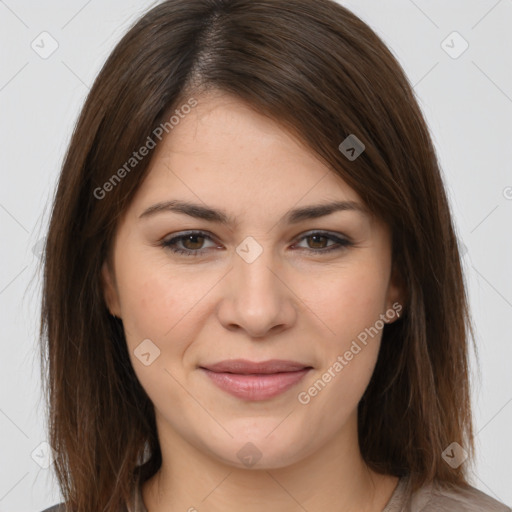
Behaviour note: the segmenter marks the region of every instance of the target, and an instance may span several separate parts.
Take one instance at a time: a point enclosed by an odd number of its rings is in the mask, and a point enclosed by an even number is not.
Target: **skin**
[[[383,511],[399,479],[371,472],[360,455],[357,433],[357,406],[370,380],[377,360],[381,331],[307,404],[300,403],[296,396],[318,380],[365,328],[371,327],[396,302],[402,302],[403,291],[392,277],[391,234],[387,226],[365,213],[347,210],[293,224],[283,222],[289,209],[339,200],[361,201],[357,194],[301,143],[274,121],[257,113],[239,100],[221,92],[197,97],[198,105],[168,134],[154,151],[150,171],[119,223],[113,246],[112,265],[103,264],[105,299],[111,312],[123,320],[131,360],[138,379],[154,404],[163,460],[162,469],[141,488],[148,512],[191,511],[309,511]],[[295,360],[314,367],[300,383],[276,397],[261,401],[244,400],[231,396],[213,384],[198,367],[230,358]],[[223,210],[238,222],[232,227],[170,211],[139,217],[151,205],[176,198]],[[205,252],[197,257],[174,254],[160,243],[189,230],[202,230],[211,237],[178,242],[178,248]],[[133,352],[145,338],[159,348],[161,354],[146,367]],[[235,250],[248,235],[255,239],[263,252],[249,264]],[[311,239],[311,232],[321,230],[349,240],[354,244],[326,254],[319,252],[337,243],[330,238]],[[250,468],[237,457],[237,452],[250,441],[262,457]]]

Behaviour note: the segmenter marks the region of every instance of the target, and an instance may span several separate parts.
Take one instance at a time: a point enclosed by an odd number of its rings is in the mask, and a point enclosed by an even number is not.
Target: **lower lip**
[[[232,395],[241,399],[257,401],[269,399],[278,395],[284,392],[301,381],[311,368],[295,371],[270,374],[245,374],[219,373],[206,369],[200,368],[219,388]]]

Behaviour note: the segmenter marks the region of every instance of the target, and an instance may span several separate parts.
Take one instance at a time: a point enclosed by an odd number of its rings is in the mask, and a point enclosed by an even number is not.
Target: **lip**
[[[296,361],[275,359],[258,362],[254,362],[246,359],[234,359],[230,360],[226,360],[211,364],[201,366],[201,367],[214,372],[221,373],[252,374],[268,374],[301,370],[305,368],[311,368],[311,366]]]
[[[199,366],[200,370],[208,376],[214,384],[224,391],[236,397],[247,400],[259,401],[272,398],[284,392],[300,382],[313,367],[295,361],[283,360],[271,360],[259,362],[254,362],[242,359],[227,360],[205,366]]]

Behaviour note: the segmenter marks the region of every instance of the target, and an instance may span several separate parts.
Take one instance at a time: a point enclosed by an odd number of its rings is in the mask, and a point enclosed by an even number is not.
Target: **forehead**
[[[210,199],[218,204],[230,199],[242,201],[249,207],[268,203],[297,202],[310,199],[360,201],[358,195],[313,152],[276,121],[257,112],[238,98],[222,93],[197,96],[197,105],[181,118],[168,134],[164,136],[154,153],[147,177],[140,190],[140,195],[155,199],[169,190],[196,200]]]

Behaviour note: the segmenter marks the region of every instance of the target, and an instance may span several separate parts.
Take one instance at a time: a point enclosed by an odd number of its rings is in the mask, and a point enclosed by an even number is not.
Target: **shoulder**
[[[451,487],[430,484],[417,491],[411,498],[411,503],[410,512],[512,512],[512,509],[488,495],[473,487],[449,486]]]
[[[55,505],[42,511],[43,512],[66,512],[65,505],[65,504],[63,501],[62,503]]]

